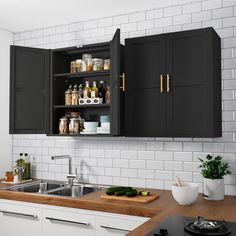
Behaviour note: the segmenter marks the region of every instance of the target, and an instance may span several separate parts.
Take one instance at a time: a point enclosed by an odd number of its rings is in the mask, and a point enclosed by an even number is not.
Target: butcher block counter
[[[10,185],[0,184],[0,199],[4,199],[51,205],[90,210],[139,216],[150,217],[151,219],[127,235],[132,236],[141,236],[149,233],[161,222],[170,216],[175,215],[180,215],[196,217],[200,215],[207,218],[219,219],[223,219],[236,222],[236,197],[230,196],[226,196],[224,201],[209,201],[204,199],[200,194],[197,200],[193,205],[187,206],[182,206],[175,202],[170,191],[166,190],[148,190],[151,192],[159,194],[159,198],[149,203],[137,203],[103,199],[99,196],[104,192],[100,191],[88,194],[80,198],[65,197],[39,194],[15,192],[16,191],[3,190]]]

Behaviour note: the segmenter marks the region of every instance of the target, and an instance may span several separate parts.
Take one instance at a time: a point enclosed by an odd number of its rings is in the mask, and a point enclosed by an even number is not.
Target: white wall
[[[13,33],[0,29],[0,108],[1,112],[0,119],[0,177],[3,177],[5,172],[6,171],[11,169],[12,151],[12,135],[9,135],[9,72],[10,50],[10,45],[13,44]]]
[[[18,33],[13,36],[15,45],[21,45],[45,48],[55,48],[107,41],[111,39],[116,29],[121,28],[122,43],[125,38],[207,27],[213,26],[222,39],[222,98],[223,108],[222,112],[223,124],[223,138],[130,138],[122,137],[98,138],[48,137],[44,135],[13,135],[13,156],[15,161],[19,152],[27,152],[34,157],[37,163],[36,176],[40,178],[59,179],[65,179],[69,168],[64,161],[53,162],[49,155],[68,154],[72,155],[74,166],[79,167],[81,160],[83,164],[82,172],[89,181],[102,184],[125,185],[166,189],[170,189],[172,183],[177,175],[183,180],[197,183],[202,187],[202,177],[200,173],[198,157],[205,157],[208,153],[216,155],[220,154],[230,163],[232,175],[225,178],[226,193],[230,195],[236,195],[236,101],[235,97],[236,91],[236,0],[206,0],[196,2],[189,4],[179,4],[175,6],[146,10],[110,17],[41,29]]]

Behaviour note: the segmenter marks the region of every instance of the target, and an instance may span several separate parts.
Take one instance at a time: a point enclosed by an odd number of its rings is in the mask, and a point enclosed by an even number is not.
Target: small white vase
[[[224,198],[225,189],[224,188],[224,179],[215,179],[203,178],[204,180],[203,184],[203,188],[204,198],[208,200],[223,200]]]

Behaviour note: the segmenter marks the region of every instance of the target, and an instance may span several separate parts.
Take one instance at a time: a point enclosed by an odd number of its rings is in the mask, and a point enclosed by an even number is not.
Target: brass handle
[[[167,74],[167,89],[166,90],[168,94],[170,91],[170,76],[171,75]]]
[[[122,89],[123,93],[125,90],[125,73],[124,73],[119,77],[122,78],[122,86],[119,88]]]
[[[163,93],[163,75],[161,73],[160,78],[160,92]]]

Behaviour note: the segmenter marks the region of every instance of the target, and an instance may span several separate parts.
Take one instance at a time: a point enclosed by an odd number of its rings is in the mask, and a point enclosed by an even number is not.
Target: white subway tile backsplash
[[[164,8],[164,15],[165,17],[168,16],[180,15],[181,13],[181,6],[172,6],[174,7],[170,7]]]
[[[230,163],[234,175],[225,177],[226,193],[236,195],[236,155],[236,104],[235,100],[236,94],[236,16],[236,0],[195,0],[191,2],[163,8],[153,9],[121,15],[89,20],[85,22],[78,22],[14,34],[14,44],[18,45],[49,49],[100,42],[106,42],[111,40],[117,28],[121,28],[121,42],[123,43],[125,38],[156,34],[208,27],[213,27],[222,39],[222,91],[223,109],[222,113],[223,125],[223,136],[218,138],[164,138],[160,137],[152,138],[113,137],[105,138],[76,138],[48,137],[44,135],[13,135],[13,162],[18,158],[20,152],[28,152],[32,161],[36,163],[32,168],[34,177],[48,179],[56,179],[65,181],[68,170],[68,160],[62,160],[52,161],[50,156],[55,155],[67,154],[72,156],[73,169],[77,167],[81,181],[111,185],[118,185],[170,189],[173,181],[177,175],[184,181],[192,181],[199,184],[202,192],[202,178],[200,171],[198,158],[205,158],[207,154],[222,155],[226,161]]]
[[[199,21],[203,21],[210,20],[212,17],[212,12],[210,11],[202,11],[204,12],[200,12],[192,13],[192,21],[194,22]]]
[[[163,9],[156,9],[152,10],[146,11],[146,19],[148,20],[149,19],[153,19],[163,17]]]
[[[184,15],[174,16],[173,19],[173,23],[174,25],[179,24],[184,24],[191,23],[191,14],[182,14]]]
[[[159,18],[155,20],[155,26],[156,28],[161,27],[169,26],[172,25],[172,17],[162,17],[164,18]]]
[[[221,8],[222,6],[222,0],[206,0],[208,1],[203,1],[202,4],[202,8],[203,12],[204,10],[208,10],[212,9]]]
[[[183,5],[182,10],[183,8],[183,14],[196,12],[201,11],[202,8],[201,3],[202,2],[197,2],[195,3],[194,3]]]

